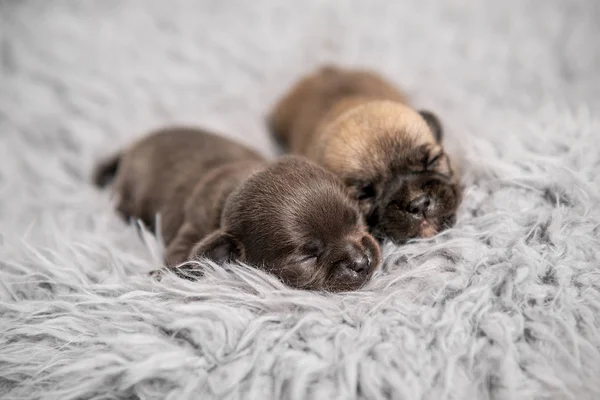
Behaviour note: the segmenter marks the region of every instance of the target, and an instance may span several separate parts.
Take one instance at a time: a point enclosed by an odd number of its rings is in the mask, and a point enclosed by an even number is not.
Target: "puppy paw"
[[[160,268],[162,269],[157,269],[149,272],[148,275],[150,277],[158,281],[161,281],[163,277],[165,272],[164,268]]]
[[[165,275],[170,272],[174,273],[177,277],[185,279],[192,281],[195,281],[202,277],[203,277],[203,271],[198,266],[186,264],[175,267],[171,267],[158,269],[152,271],[148,273],[148,276],[160,282]]]

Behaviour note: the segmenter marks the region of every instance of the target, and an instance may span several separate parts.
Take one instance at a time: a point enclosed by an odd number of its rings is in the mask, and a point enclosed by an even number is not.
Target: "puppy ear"
[[[244,253],[243,246],[234,237],[227,233],[220,230],[217,230],[202,240],[193,247],[189,255],[188,259],[192,260],[198,258],[204,257],[219,263],[222,263],[242,258]]]
[[[443,137],[443,128],[439,120],[436,115],[429,111],[425,110],[420,110],[419,113],[423,118],[431,129],[434,136],[437,142],[440,143]]]

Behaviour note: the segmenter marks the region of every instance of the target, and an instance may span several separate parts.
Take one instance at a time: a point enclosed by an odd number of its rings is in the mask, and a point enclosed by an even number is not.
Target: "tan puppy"
[[[114,177],[114,190],[119,197],[118,210],[124,218],[139,218],[147,225],[153,228],[156,214],[161,215],[162,235],[167,245],[166,262],[172,268],[188,260],[203,256],[218,261],[237,260],[258,266],[276,275],[286,283],[299,288],[339,291],[357,289],[367,281],[380,262],[379,246],[367,231],[355,202],[348,197],[342,184],[333,174],[303,158],[285,157],[274,163],[268,163],[256,152],[229,140],[197,129],[173,128],[158,131],[138,141],[116,156],[98,167],[94,179],[99,186],[104,186]]]
[[[373,234],[380,239],[389,238],[398,243],[417,237],[429,237],[454,224],[456,211],[461,201],[461,191],[456,173],[442,145],[442,127],[435,115],[426,111],[416,111],[407,105],[407,98],[391,84],[376,74],[361,70],[349,70],[326,66],[303,78],[278,102],[269,118],[269,126],[274,136],[293,153],[306,155],[339,176],[359,202],[360,208]]]

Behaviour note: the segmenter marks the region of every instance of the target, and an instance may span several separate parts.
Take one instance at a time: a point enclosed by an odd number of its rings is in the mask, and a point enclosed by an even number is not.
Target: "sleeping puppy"
[[[180,127],[160,130],[138,141],[97,168],[94,179],[98,186],[105,186],[114,178],[113,188],[118,198],[118,212],[125,218],[137,218],[153,229],[156,214],[160,214],[162,236],[166,244],[166,265],[177,272],[193,269],[192,264],[181,266],[185,262],[202,256],[217,261],[237,260],[254,265],[274,274],[287,284],[298,288],[335,291],[354,290],[366,283],[381,261],[380,249],[364,225],[356,203],[349,198],[342,183],[331,173],[303,158],[290,156],[269,164],[262,156],[248,148],[224,138],[196,129]]]
[[[276,139],[293,153],[304,155],[324,166],[341,178],[359,204],[360,209],[374,236],[381,240],[387,237],[397,243],[404,243],[407,239],[429,237],[454,224],[456,211],[461,201],[461,189],[452,164],[442,145],[442,127],[436,116],[428,111],[416,111],[407,104],[407,98],[390,83],[372,72],[326,66],[301,79],[276,105],[268,120],[269,128]]]

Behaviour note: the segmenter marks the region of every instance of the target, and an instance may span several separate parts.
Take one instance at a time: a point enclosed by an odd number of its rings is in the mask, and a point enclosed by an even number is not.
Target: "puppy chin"
[[[401,235],[397,232],[389,231],[383,233],[382,236],[391,238],[394,243],[399,244],[403,244],[412,239],[426,239],[434,237],[445,230],[451,228],[453,224],[450,216],[446,218],[432,218],[424,219],[416,223],[411,229],[407,229],[405,233]]]
[[[452,227],[455,223],[456,218],[454,214],[435,218],[428,218],[423,220],[419,223],[418,234],[418,238],[430,238],[435,236],[441,232]]]
[[[396,245],[402,245],[407,243],[408,241],[421,238],[427,238],[435,236],[438,232],[435,225],[428,222],[424,224],[425,220],[419,222],[415,222],[411,224],[402,224],[401,226],[387,225],[383,225],[375,226],[372,231],[372,235],[378,240],[381,246],[387,239]]]
[[[309,290],[323,290],[331,292],[336,292],[353,291],[361,288],[370,278],[370,274],[366,275],[362,275],[348,269],[338,269],[327,275],[327,267],[321,266],[315,269],[312,273],[296,271],[288,274],[283,280],[289,285],[300,289]]]
[[[360,289],[363,286],[369,281],[370,276],[365,277],[357,276],[357,274],[352,274],[351,271],[338,271],[331,276],[328,281],[326,287],[327,291],[336,292],[352,291]]]
[[[419,230],[418,237],[421,238],[430,238],[438,234],[439,230],[437,226],[438,225],[433,222],[426,219],[419,223]]]
[[[327,281],[325,272],[323,268],[306,267],[301,264],[303,263],[298,263],[293,260],[288,260],[278,263],[281,267],[268,269],[268,271],[275,275],[286,284],[297,289],[308,290],[322,290],[327,289]]]

